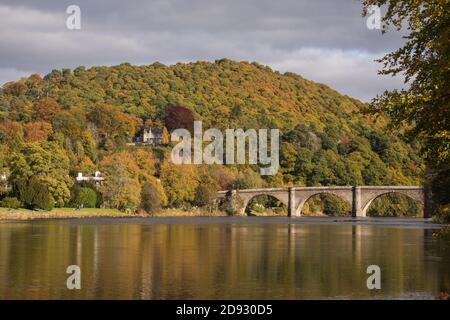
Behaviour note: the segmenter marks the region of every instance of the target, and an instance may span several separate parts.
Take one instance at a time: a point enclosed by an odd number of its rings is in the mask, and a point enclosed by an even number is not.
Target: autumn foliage
[[[166,128],[170,131],[177,129],[182,129],[180,128],[186,129],[193,133],[194,123],[194,117],[192,111],[184,107],[180,106],[176,106],[170,105],[165,110],[165,124]]]
[[[188,208],[194,206],[213,208],[215,191],[236,188],[331,185],[419,184],[424,165],[417,153],[418,142],[406,143],[399,134],[390,134],[386,129],[387,122],[381,115],[376,122],[358,112],[366,106],[361,102],[338,93],[327,86],[309,81],[293,73],[281,74],[257,63],[239,62],[224,59],[213,63],[201,62],[168,66],[157,64],[137,67],[127,64],[110,67],[100,67],[54,70],[42,78],[36,75],[4,85],[0,91],[0,173],[7,178],[0,189],[0,199],[15,197],[23,206],[45,208],[66,206],[84,203],[92,205],[95,193],[97,206],[117,208],[124,210],[155,210],[161,206]],[[240,165],[199,167],[173,164],[170,159],[170,136],[173,130],[184,127],[192,132],[194,119],[203,121],[203,128],[241,128],[246,129],[277,128],[281,130],[280,170],[276,176],[261,177],[257,166]],[[134,143],[145,128],[162,128],[162,145],[142,146]],[[82,193],[77,199],[74,177],[81,171],[84,175],[93,174],[98,169],[106,180],[100,185],[81,183]]]

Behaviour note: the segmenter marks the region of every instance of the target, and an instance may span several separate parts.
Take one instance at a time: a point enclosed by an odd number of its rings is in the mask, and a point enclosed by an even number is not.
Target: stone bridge
[[[256,196],[261,195],[268,195],[277,199],[287,206],[288,210],[288,216],[300,216],[304,205],[308,199],[315,195],[326,193],[336,195],[348,203],[352,209],[352,217],[365,217],[370,204],[377,198],[382,195],[392,193],[397,193],[404,194],[424,206],[424,216],[428,217],[424,188],[421,186],[330,186],[328,187],[303,187],[281,188],[248,189],[240,190],[232,190],[231,192],[238,195],[242,199],[244,206],[241,213],[245,215],[245,210],[251,199]],[[217,199],[224,198],[228,191],[220,191],[217,195]]]

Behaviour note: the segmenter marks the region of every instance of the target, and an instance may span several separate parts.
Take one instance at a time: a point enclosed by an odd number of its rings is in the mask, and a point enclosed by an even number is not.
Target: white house
[[[105,180],[103,179],[105,178],[101,177],[100,171],[96,171],[93,175],[84,176],[83,173],[79,172],[76,178],[77,182],[88,181],[93,181],[97,184],[98,184]]]

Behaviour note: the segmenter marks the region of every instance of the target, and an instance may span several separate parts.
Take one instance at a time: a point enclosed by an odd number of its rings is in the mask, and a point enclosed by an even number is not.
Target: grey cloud
[[[382,35],[379,31],[368,30],[361,15],[362,6],[358,0],[324,0],[318,1],[282,0],[274,2],[269,0],[233,1],[202,0],[128,1],[16,1],[0,0],[0,69],[17,70],[19,75],[24,71],[46,73],[55,68],[114,64],[125,62],[147,64],[157,61],[170,64],[180,61],[213,60],[226,57],[238,60],[250,60],[268,64],[275,69],[297,72],[310,79],[326,83],[343,92],[365,100],[383,90],[401,85],[397,80],[381,81],[371,60],[401,45],[403,39],[397,34]],[[82,12],[82,30],[70,31],[65,28],[66,7],[71,4],[80,5]],[[330,53],[335,53],[341,65],[331,65]],[[353,71],[343,70],[342,61],[352,64]],[[311,52],[315,52],[316,58],[311,59]],[[361,56],[354,52],[362,52]],[[0,81],[6,77],[0,76]]]

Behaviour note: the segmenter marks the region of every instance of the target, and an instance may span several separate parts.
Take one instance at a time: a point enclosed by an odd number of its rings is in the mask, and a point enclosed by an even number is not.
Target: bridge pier
[[[288,217],[291,217],[296,215],[296,211],[295,213],[296,207],[295,192],[293,188],[291,186],[288,190]]]
[[[423,190],[424,195],[423,212],[423,217],[425,218],[429,218],[433,217],[431,215],[432,210],[431,206],[430,197],[431,192],[429,184],[426,184],[424,187],[424,192]]]
[[[364,217],[366,216],[364,211],[362,207],[361,198],[361,188],[357,186],[354,186],[352,192],[353,192],[352,207],[352,217]]]

